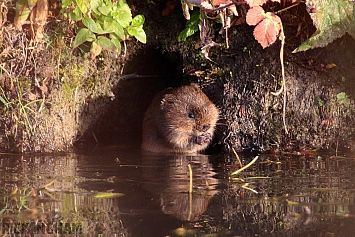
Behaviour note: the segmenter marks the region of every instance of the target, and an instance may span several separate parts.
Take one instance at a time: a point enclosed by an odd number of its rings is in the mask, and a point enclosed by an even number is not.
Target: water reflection
[[[210,233],[219,236],[353,236],[355,232],[355,163],[353,156],[341,157],[318,156],[312,157],[290,156],[261,156],[256,164],[244,171],[235,179],[230,179],[229,174],[236,170],[238,165],[233,156],[172,156],[160,156],[143,154],[138,150],[118,150],[111,148],[83,154],[72,154],[43,156],[31,155],[24,156],[0,155],[0,236],[32,236],[36,234],[44,234],[48,236],[66,236],[70,234],[82,235],[123,236],[203,236]],[[192,193],[189,193],[190,184],[189,163],[192,170]]]
[[[213,170],[207,155],[189,156],[180,155],[170,156],[151,156],[145,155],[143,158],[143,164],[146,168],[144,169],[143,176],[147,182],[145,186],[146,189],[156,192],[158,187],[156,184],[162,183],[164,184],[159,191],[159,198],[161,209],[163,213],[171,215],[181,220],[192,221],[196,221],[200,215],[204,213],[210,200],[216,193],[216,187],[218,180],[214,177],[216,173]],[[192,184],[193,192],[189,194],[190,184],[190,175],[188,165],[191,164],[192,178]],[[160,163],[165,165],[156,165]]]

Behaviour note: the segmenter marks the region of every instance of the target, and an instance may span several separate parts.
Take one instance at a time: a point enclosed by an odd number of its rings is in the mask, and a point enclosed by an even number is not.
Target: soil
[[[185,27],[186,21],[179,6],[167,16],[160,15],[166,2],[128,1],[134,15],[144,13],[146,20],[144,27],[148,43],[144,45],[131,39],[126,42],[127,51],[117,55],[105,51],[93,60],[82,50],[69,47],[75,35],[75,26],[59,16],[60,5],[54,1],[49,2],[51,17],[47,19],[44,39],[36,45],[31,39],[28,26],[21,32],[14,28],[15,1],[6,1],[2,14],[2,24],[0,40],[1,88],[0,150],[6,152],[42,152],[65,151],[74,147],[91,147],[95,145],[139,145],[143,115],[153,96],[163,88],[194,82],[199,84],[207,95],[214,101],[221,111],[221,116],[212,148],[229,152],[233,148],[239,151],[265,151],[308,152],[313,149],[335,149],[342,152],[351,149],[354,131],[354,92],[355,40],[346,35],[325,47],[295,54],[290,53],[315,30],[309,22],[303,23],[302,33],[297,35],[297,26],[288,21],[293,12],[282,15],[286,30],[285,63],[287,100],[285,118],[287,134],[283,122],[283,93],[276,97],[270,93],[279,90],[282,79],[279,56],[280,41],[263,50],[253,37],[253,28],[243,24],[232,27],[229,31],[229,48],[224,47],[225,38],[218,34],[221,25],[209,20],[211,39],[223,45],[211,48],[209,55],[212,61],[206,59],[197,46],[200,38],[197,33],[183,42],[177,42],[177,36]],[[345,92],[350,101],[340,101],[336,96],[341,92]],[[330,69],[325,68],[332,63],[337,66]]]

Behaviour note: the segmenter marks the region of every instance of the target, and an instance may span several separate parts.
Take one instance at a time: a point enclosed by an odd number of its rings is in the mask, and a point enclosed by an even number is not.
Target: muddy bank
[[[177,36],[184,28],[186,22],[179,7],[167,17],[160,16],[165,3],[150,4],[133,2],[133,14],[143,13],[146,18],[145,28],[148,45],[143,45],[133,40],[127,42],[127,51],[118,56],[105,52],[92,61],[82,51],[68,47],[74,35],[73,27],[60,18],[48,20],[43,44],[34,45],[28,38],[28,31],[18,32],[13,26],[14,3],[9,10],[1,35],[1,96],[0,147],[1,151],[24,152],[41,152],[64,151],[76,146],[80,148],[86,145],[130,145],[139,146],[143,114],[154,94],[163,88],[193,82],[197,82],[221,110],[221,118],[212,147],[228,151],[233,147],[239,150],[269,150],[282,149],[294,151],[303,146],[314,148],[348,148],[354,131],[353,127],[354,69],[355,41],[347,35],[325,48],[297,54],[290,53],[300,42],[291,27],[286,36],[285,64],[287,87],[286,122],[289,134],[285,133],[282,118],[283,97],[270,95],[280,88],[281,72],[279,57],[279,42],[264,50],[252,37],[253,28],[241,25],[231,28],[229,38],[230,48],[213,47],[209,55],[213,62],[205,59],[200,50],[194,47],[199,40],[198,35],[191,36],[186,42],[177,42]],[[220,26],[216,23],[211,29],[212,40],[223,44],[224,40],[218,33]],[[335,63],[336,68],[326,69],[326,64]],[[346,94],[345,100],[337,97],[342,91]]]

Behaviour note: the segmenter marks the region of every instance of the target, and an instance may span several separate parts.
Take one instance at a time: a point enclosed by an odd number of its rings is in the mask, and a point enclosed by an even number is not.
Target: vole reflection
[[[157,191],[156,196],[158,196],[161,208],[164,213],[171,215],[182,220],[192,221],[197,220],[198,216],[204,213],[212,197],[217,193],[216,188],[218,181],[214,176],[216,174],[213,170],[211,165],[208,160],[208,156],[204,155],[187,156],[182,154],[173,154],[168,156],[162,155],[143,155],[143,164],[146,168],[144,170],[143,176],[147,181],[144,186],[145,189]],[[189,165],[191,165],[192,175],[192,188],[193,192],[189,193],[190,184]]]

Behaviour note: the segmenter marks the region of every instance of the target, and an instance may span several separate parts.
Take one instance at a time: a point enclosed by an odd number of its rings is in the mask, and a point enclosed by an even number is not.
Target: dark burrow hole
[[[176,87],[182,84],[183,78],[181,67],[180,58],[179,54],[163,54],[161,49],[153,46],[149,46],[138,52],[136,56],[132,56],[130,61],[126,62],[122,76],[124,79],[119,80],[116,87],[112,90],[115,96],[111,101],[109,108],[105,114],[99,118],[77,141],[74,145],[78,148],[88,148],[97,145],[102,146],[117,145],[125,147],[139,147],[141,142],[142,123],[145,112],[155,94],[167,87]]]

